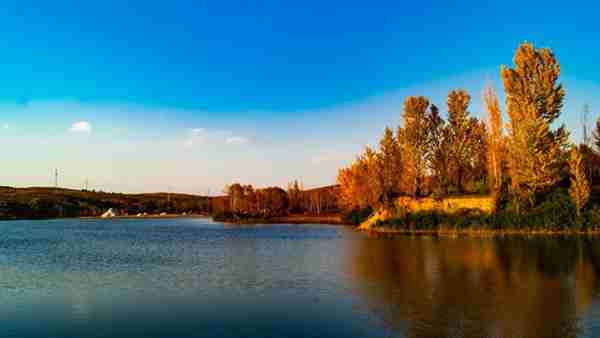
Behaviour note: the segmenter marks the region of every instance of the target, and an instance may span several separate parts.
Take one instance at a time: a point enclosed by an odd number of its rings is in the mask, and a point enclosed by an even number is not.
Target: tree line
[[[490,194],[494,197],[498,208],[510,210],[518,215],[538,205],[552,192],[561,188],[568,189],[571,206],[579,218],[588,204],[591,189],[590,179],[598,170],[598,151],[600,147],[600,120],[597,121],[595,136],[596,148],[590,145],[589,137],[584,136],[584,143],[578,146],[569,142],[569,133],[564,125],[556,125],[563,109],[565,90],[559,82],[560,66],[550,48],[535,48],[531,43],[523,43],[516,49],[513,67],[502,66],[500,73],[504,88],[506,113],[508,120],[505,126],[498,96],[490,85],[483,92],[484,118],[475,117],[470,111],[471,97],[467,91],[459,89],[450,91],[447,97],[444,118],[438,107],[422,96],[412,96],[405,99],[401,116],[402,122],[395,132],[390,127],[386,127],[377,149],[367,147],[349,167],[339,170],[337,180],[340,187],[340,205],[349,210],[392,206],[395,198],[404,195],[416,198],[427,196],[442,197],[449,194]]]
[[[303,214],[318,215],[338,211],[338,186],[332,186],[310,189],[304,189],[299,182],[296,180],[289,184],[287,190],[278,187],[256,188],[251,185],[244,185],[236,183],[230,185],[225,188],[226,196],[213,200],[212,208],[214,214],[224,216],[219,218],[228,219],[233,217],[265,219],[292,214]]]

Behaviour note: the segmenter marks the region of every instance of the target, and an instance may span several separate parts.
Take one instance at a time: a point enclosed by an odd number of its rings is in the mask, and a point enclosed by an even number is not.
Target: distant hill
[[[188,194],[164,193],[132,194],[113,193],[45,187],[16,188],[10,187],[0,187],[0,219],[25,219],[71,217],[99,216],[108,209],[112,208],[127,214],[134,215],[140,213],[156,214],[161,212],[172,213],[208,213],[210,205],[208,197]]]

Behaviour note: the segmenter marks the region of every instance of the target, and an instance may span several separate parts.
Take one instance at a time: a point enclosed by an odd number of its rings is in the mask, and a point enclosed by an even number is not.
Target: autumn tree
[[[428,144],[427,161],[431,174],[435,181],[434,183],[441,193],[447,193],[448,181],[448,164],[449,160],[448,147],[449,149],[446,124],[440,115],[439,110],[435,105],[431,105],[427,118],[428,122],[427,123],[429,131],[428,136]]]
[[[498,97],[492,87],[488,85],[484,92],[483,99],[487,114],[488,135],[487,144],[488,182],[491,191],[497,198],[501,190],[503,176],[502,172],[505,154],[502,125],[502,117]]]
[[[230,200],[230,204],[232,212],[239,212],[243,210],[244,198],[244,189],[241,184],[237,183],[226,186],[225,191],[228,196]]]
[[[469,94],[463,90],[454,90],[449,93],[447,101],[448,109],[448,130],[447,134],[448,142],[448,150],[451,165],[453,182],[460,193],[464,192],[465,178],[481,165],[482,158],[478,157],[481,153],[485,141],[483,137],[485,132],[485,128],[479,122],[477,118],[470,116],[468,109],[471,99]]]
[[[244,212],[252,214],[258,213],[259,207],[256,192],[253,187],[252,185],[245,185],[244,187],[243,185],[244,208]]]
[[[293,182],[288,185],[288,192],[287,190],[288,195],[290,211],[293,212],[299,212],[302,208],[302,191],[299,184],[298,180],[294,180]]]
[[[557,81],[560,74],[560,67],[553,53],[548,49],[535,49],[530,43],[524,43],[518,47],[514,59],[514,68],[502,67],[501,71],[506,97],[506,108],[509,116],[508,133],[508,165],[511,182],[510,188],[519,213],[519,205],[524,202],[530,205],[535,204],[535,194],[553,186],[560,178],[560,171],[564,164],[568,137],[568,133],[563,126],[552,131],[551,125],[560,115],[563,106],[564,88]]]
[[[340,188],[340,197],[339,195],[340,206],[346,209],[350,209],[359,208],[365,206],[359,194],[361,186],[361,176],[359,172],[362,169],[358,159],[352,163],[350,167],[339,169],[336,181]]]
[[[381,197],[384,204],[389,203],[395,194],[399,192],[400,186],[400,180],[402,169],[401,149],[391,129],[386,127],[382,138],[379,147],[378,159],[379,163],[375,173],[379,175],[379,184],[382,195]]]
[[[341,206],[347,209],[374,207],[379,205],[381,193],[381,179],[380,160],[378,155],[371,147],[366,147],[365,151],[352,163],[350,167],[341,169],[338,173],[337,181],[340,186],[340,192],[339,201]]]
[[[262,189],[256,189],[256,197],[262,207],[256,213],[262,217],[266,217],[277,216],[281,215],[286,214],[289,206],[289,202],[288,197],[286,191],[278,187],[270,187]]]
[[[362,159],[366,177],[365,180],[367,184],[365,191],[366,205],[373,207],[379,206],[381,202],[381,197],[383,193],[382,165],[380,157],[378,153],[370,147],[366,147]]]
[[[570,187],[569,192],[573,202],[575,204],[578,220],[580,220],[581,212],[588,200],[590,192],[590,183],[587,176],[581,151],[575,146],[573,146],[571,151],[569,160],[570,182]]]
[[[409,97],[404,101],[403,120],[403,126],[398,129],[398,137],[403,156],[403,190],[416,198],[421,194],[423,187],[423,183],[427,168],[427,161],[429,134],[427,112],[429,105],[429,101],[424,97],[420,96],[418,97]]]

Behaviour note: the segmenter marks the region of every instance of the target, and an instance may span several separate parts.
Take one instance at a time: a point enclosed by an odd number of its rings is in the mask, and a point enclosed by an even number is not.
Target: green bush
[[[587,228],[600,227],[600,206],[596,205],[593,205],[586,209],[583,213],[583,223],[582,225]]]
[[[527,213],[527,225],[530,227],[537,228],[541,227],[546,229],[567,228],[571,228],[577,225],[575,208],[569,195],[566,189],[560,188],[562,189],[556,189],[544,196],[538,204],[531,211]]]
[[[370,207],[364,208],[355,208],[350,211],[343,214],[342,217],[343,223],[353,225],[358,225],[365,221],[373,213],[373,209]]]

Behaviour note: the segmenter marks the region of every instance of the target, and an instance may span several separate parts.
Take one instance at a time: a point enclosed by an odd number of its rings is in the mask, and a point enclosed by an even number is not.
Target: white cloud
[[[228,144],[244,144],[248,143],[248,139],[244,137],[238,136],[230,136],[226,138],[225,143]]]
[[[89,122],[85,121],[80,121],[73,124],[72,125],[69,130],[69,131],[74,132],[80,132],[87,133],[91,133],[92,129],[92,125]]]
[[[221,145],[225,144],[229,145],[238,144],[245,144],[250,141],[245,137],[233,135],[230,131],[220,130],[210,130],[203,128],[193,128],[188,131],[188,134],[183,144],[188,147],[202,145]]]
[[[2,126],[3,130],[4,128],[5,130],[10,128],[9,124],[3,124]]]
[[[189,132],[187,137],[184,143],[185,146],[190,147],[196,145],[201,145],[206,143],[207,139],[207,133],[205,129],[203,128],[194,128],[189,130]]]

